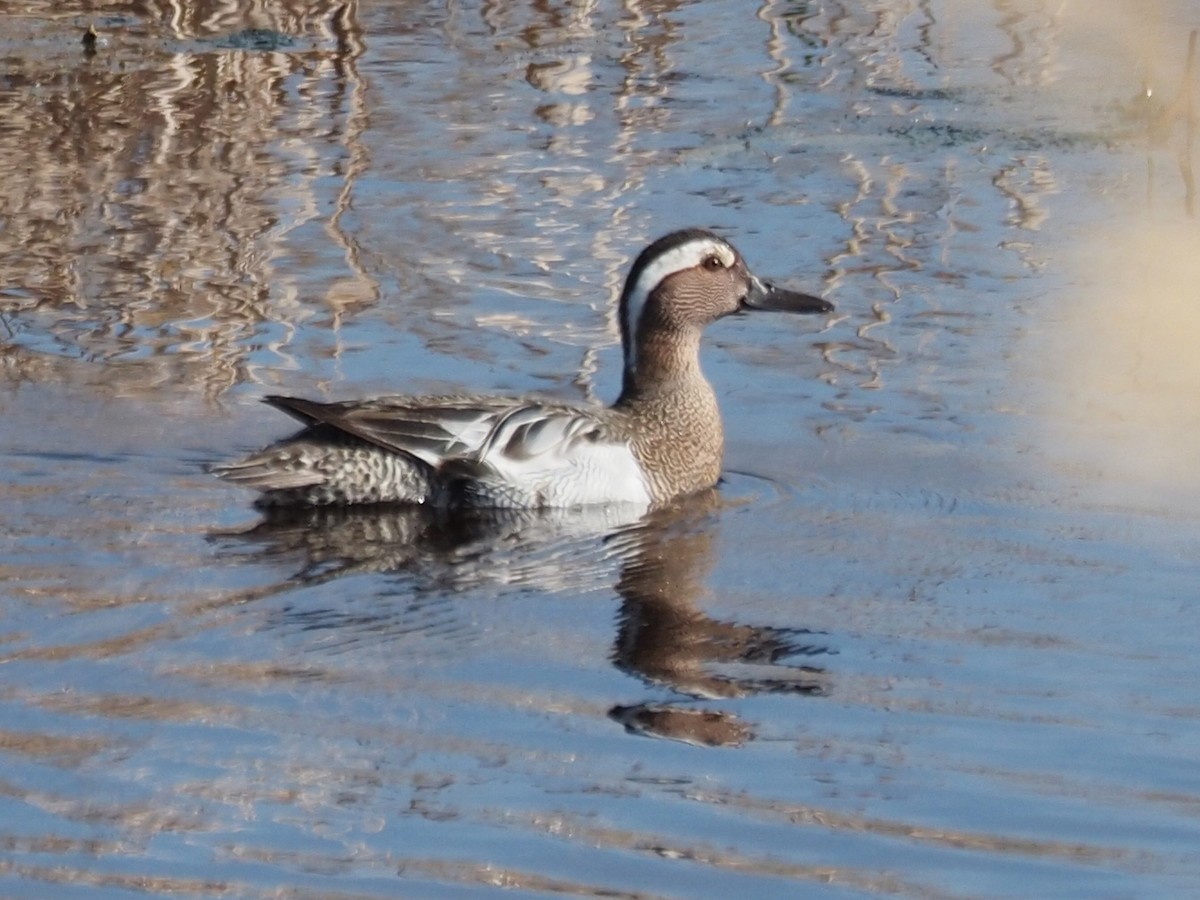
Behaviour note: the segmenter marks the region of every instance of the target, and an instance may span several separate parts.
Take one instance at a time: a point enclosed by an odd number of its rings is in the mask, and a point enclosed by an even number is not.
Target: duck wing
[[[472,455],[485,443],[498,420],[511,411],[528,405],[529,401],[516,398],[489,398],[453,396],[409,396],[381,397],[370,400],[324,403],[298,398],[271,395],[264,398],[264,402],[294,417],[309,427],[325,426],[390,451],[409,454],[435,467],[448,458]]]

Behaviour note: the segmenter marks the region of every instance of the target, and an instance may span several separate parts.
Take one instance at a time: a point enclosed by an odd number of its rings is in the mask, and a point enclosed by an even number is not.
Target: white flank
[[[576,412],[545,411],[533,407],[511,414],[501,421],[479,452],[480,460],[494,472],[495,498],[501,506],[564,508],[608,503],[649,505],[651,498],[649,486],[634,454],[626,442],[595,439],[595,421]]]
[[[625,318],[624,325],[628,336],[627,361],[630,368],[636,368],[637,337],[643,311],[651,293],[664,279],[675,273],[699,266],[709,255],[716,255],[728,268],[734,264],[735,258],[733,250],[722,240],[705,237],[688,241],[665,252],[652,261],[642,271],[630,290],[622,313]]]
[[[649,489],[637,460],[628,444],[581,442],[571,445],[566,453],[548,453],[516,463],[509,461],[503,474],[515,492],[535,495],[542,507],[566,508],[607,504],[634,504],[647,507],[651,501]]]

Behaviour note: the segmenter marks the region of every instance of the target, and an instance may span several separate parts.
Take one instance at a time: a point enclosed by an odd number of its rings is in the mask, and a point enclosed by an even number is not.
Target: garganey
[[[649,507],[714,486],[720,477],[724,438],[717,398],[700,368],[699,349],[703,328],[726,315],[753,309],[826,314],[834,307],[821,298],[780,288],[753,275],[733,245],[708,230],[690,229],[667,234],[641,252],[628,275],[618,306],[625,369],[621,394],[612,407],[575,407],[547,399],[474,396],[389,396],[370,400],[326,403],[280,396],[266,396],[263,401],[299,419],[305,427],[296,435],[237,461],[212,468],[221,478],[261,491],[260,506],[398,503],[481,508],[559,508],[605,504],[633,504]]]

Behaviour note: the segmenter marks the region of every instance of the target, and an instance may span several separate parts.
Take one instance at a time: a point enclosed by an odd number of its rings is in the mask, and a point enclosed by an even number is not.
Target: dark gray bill
[[[752,276],[750,290],[743,301],[743,306],[750,309],[800,313],[827,313],[834,310],[833,304],[819,297],[781,288]]]

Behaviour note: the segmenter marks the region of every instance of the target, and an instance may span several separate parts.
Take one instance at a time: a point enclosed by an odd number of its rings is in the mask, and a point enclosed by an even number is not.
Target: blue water
[[[1200,892],[1200,706],[1197,702],[1200,372],[1194,358],[1196,260],[1187,109],[1189,4],[1058,6],[968,3],[744,4],[731,1],[608,7],[265,4],[250,14],[133,4],[97,17],[98,53],[83,55],[85,19],[41,3],[7,4],[0,97],[0,350],[0,894],[7,896],[461,897],[502,889],[517,897],[1190,897]],[[396,510],[263,521],[247,496],[208,477],[202,467],[286,435],[290,423],[255,400],[272,391],[333,398],[465,388],[611,400],[621,366],[613,308],[627,264],[650,238],[689,223],[720,228],[764,276],[832,298],[829,320],[746,315],[713,326],[704,357],[727,421],[726,477],[719,490],[638,521],[617,511],[447,523]]]

